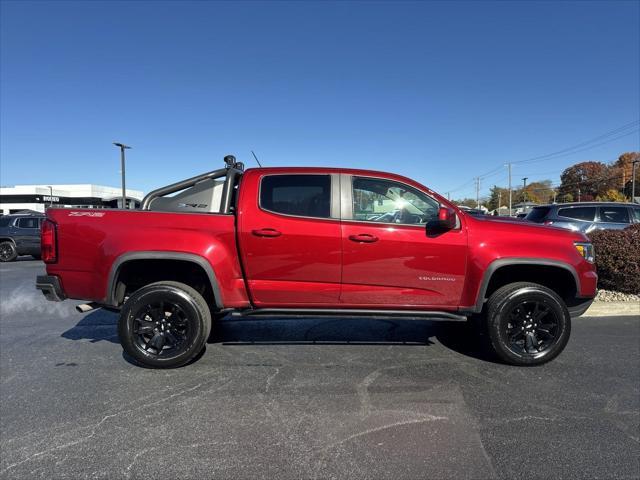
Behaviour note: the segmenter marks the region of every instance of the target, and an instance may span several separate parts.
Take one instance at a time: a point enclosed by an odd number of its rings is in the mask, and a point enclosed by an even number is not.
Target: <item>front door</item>
[[[459,226],[455,229],[427,234],[426,224],[438,217],[439,202],[420,190],[406,184],[385,179],[341,175],[343,210],[342,236],[343,254],[343,282],[341,302],[345,307],[362,307],[376,305],[387,307],[422,308],[459,305],[464,284],[467,246],[466,231]]]
[[[339,179],[337,174],[262,174],[259,170],[252,173],[247,173],[243,179],[241,204],[242,210],[239,215],[240,249],[252,303],[259,307],[310,307],[339,303],[341,264],[341,235],[339,215]]]

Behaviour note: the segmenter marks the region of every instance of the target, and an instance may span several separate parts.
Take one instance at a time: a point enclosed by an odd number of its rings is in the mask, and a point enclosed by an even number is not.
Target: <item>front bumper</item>
[[[578,299],[581,301],[573,305],[567,307],[570,315],[573,318],[580,316],[586,312],[586,311],[591,305],[595,299],[595,297],[593,298]]]
[[[47,300],[52,301],[62,301],[67,298],[63,290],[58,277],[54,276],[45,275],[43,276],[37,276],[36,283],[36,288],[42,291]]]

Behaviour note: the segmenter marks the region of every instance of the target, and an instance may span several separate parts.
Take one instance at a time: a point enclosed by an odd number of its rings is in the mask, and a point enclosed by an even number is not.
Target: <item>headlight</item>
[[[591,263],[595,263],[595,255],[593,245],[590,243],[574,243],[576,249],[581,256],[586,260]]]

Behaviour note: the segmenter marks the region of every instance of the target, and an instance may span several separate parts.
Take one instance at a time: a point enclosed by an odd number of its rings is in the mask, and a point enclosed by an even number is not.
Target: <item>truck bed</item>
[[[216,273],[216,280],[222,303],[234,307],[249,306],[238,256],[235,235],[235,216],[220,214],[176,213],[130,210],[49,209],[46,214],[57,226],[58,263],[47,264],[47,273],[64,277],[62,288],[69,298],[83,299],[107,304],[111,303],[109,284],[121,259],[125,256],[129,259],[135,257],[136,253],[160,251],[165,259],[173,252],[196,256],[207,261]]]

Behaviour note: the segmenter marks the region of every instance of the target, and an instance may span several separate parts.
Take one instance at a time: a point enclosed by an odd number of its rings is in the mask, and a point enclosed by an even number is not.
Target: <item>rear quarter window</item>
[[[573,207],[569,208],[563,208],[558,210],[558,216],[577,220],[586,221],[594,221],[595,217],[596,209],[595,207]]]
[[[610,207],[600,207],[600,221],[610,223],[630,223],[629,214],[627,207],[616,207],[614,206]]]

